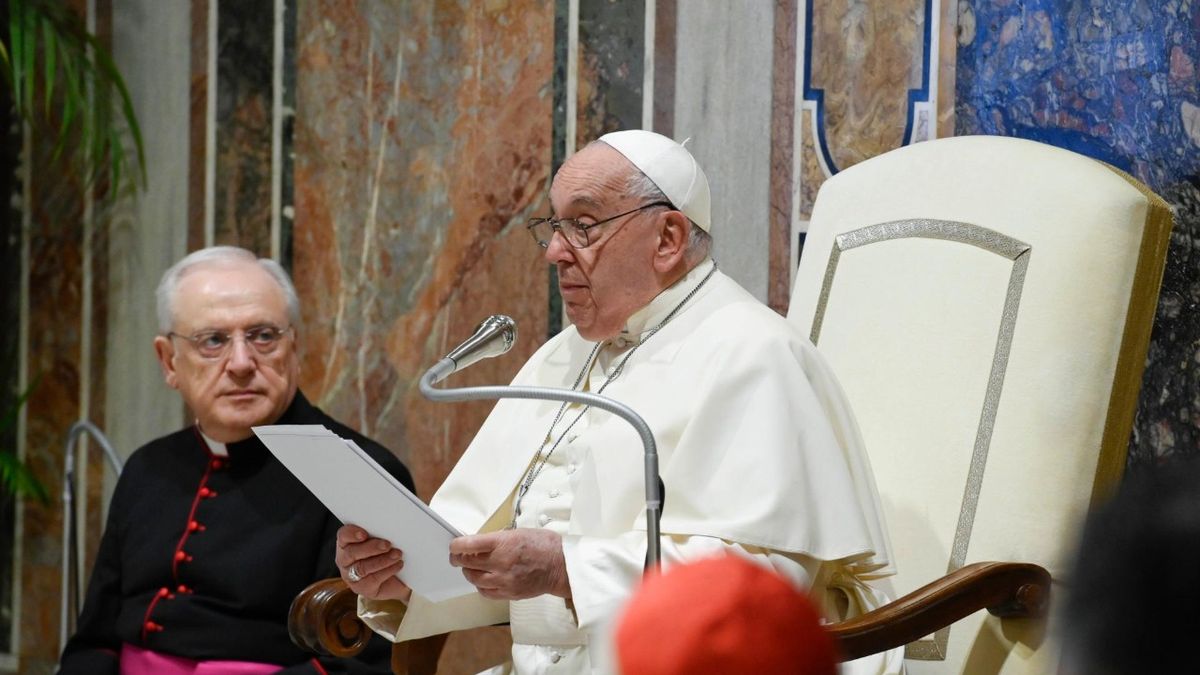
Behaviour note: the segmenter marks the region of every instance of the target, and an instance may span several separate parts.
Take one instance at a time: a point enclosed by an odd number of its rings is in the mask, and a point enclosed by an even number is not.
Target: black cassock
[[[119,479],[76,633],[65,647],[59,671],[65,675],[117,674],[121,643],[196,660],[240,660],[284,665],[284,673],[389,673],[389,643],[376,635],[359,660],[315,657],[292,644],[287,631],[287,613],[294,596],[313,581],[339,575],[333,559],[339,521],[254,437],[227,445],[228,458],[213,456],[194,426],[147,443],[131,456]],[[408,470],[389,450],[330,418],[298,393],[277,424],[320,424],[354,441],[410,489],[414,486]]]

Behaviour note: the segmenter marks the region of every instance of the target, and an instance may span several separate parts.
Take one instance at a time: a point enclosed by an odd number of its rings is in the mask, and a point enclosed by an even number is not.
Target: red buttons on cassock
[[[163,630],[163,626],[160,625],[152,621],[146,621],[144,625],[144,630],[152,632],[158,632]]]
[[[211,463],[211,467],[215,470],[221,470],[224,466],[224,462],[220,459],[213,459]]]
[[[175,561],[182,561],[188,558],[188,555],[183,551],[181,550],[176,552],[175,557]]]
[[[202,487],[198,490],[198,494],[202,497],[205,498],[209,497],[212,493],[210,489],[206,487]]]
[[[158,596],[161,597],[167,597],[169,594],[169,589],[166,587],[162,587],[158,592]]]
[[[201,524],[197,521],[193,520],[188,523],[188,530],[191,532],[203,532],[206,528]]]
[[[193,593],[191,589],[184,585],[179,585],[177,588],[177,593],[184,594],[188,594]]]

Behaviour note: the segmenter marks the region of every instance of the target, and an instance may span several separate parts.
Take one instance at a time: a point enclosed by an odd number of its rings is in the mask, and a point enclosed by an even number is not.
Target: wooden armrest
[[[373,632],[357,617],[357,595],[339,578],[330,578],[314,582],[299,593],[293,601],[289,611],[288,628],[292,641],[303,649],[316,653],[341,657],[353,657],[364,649]]]
[[[829,630],[839,642],[842,659],[851,660],[895,648],[916,640],[984,608],[994,615],[1004,618],[1026,618],[1043,616],[1048,605],[1050,590],[1050,574],[1038,565],[1022,563],[982,562],[965,566],[899,599],[853,619],[830,625]]]
[[[358,655],[366,646],[373,633],[357,615],[357,595],[339,578],[331,578],[314,582],[299,593],[293,601],[288,615],[288,630],[293,643],[309,652],[345,658]],[[436,672],[439,659],[448,635],[442,634],[392,645],[391,668],[396,675],[432,675]]]
[[[968,565],[899,599],[856,618],[828,626],[838,643],[843,660],[851,660],[905,645],[982,609],[1004,618],[1040,617],[1046,612],[1050,591],[1050,574],[1039,565],[1020,563],[983,562]],[[294,643],[310,652],[350,658],[363,650],[372,632],[357,616],[357,597],[340,578],[317,581],[296,596],[289,612],[289,632]],[[439,635],[410,643],[400,643],[393,647],[392,666],[395,673],[414,675],[434,673],[446,636]]]

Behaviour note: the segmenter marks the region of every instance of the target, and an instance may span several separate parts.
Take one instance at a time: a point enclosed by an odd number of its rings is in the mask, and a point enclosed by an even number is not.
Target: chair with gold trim
[[[1092,503],[1106,495],[1122,474],[1171,229],[1171,213],[1166,203],[1128,175],[1076,153],[1025,140],[979,136],[942,139],[901,148],[849,168],[824,183],[817,197],[788,313],[830,361],[855,410],[877,481],[899,573],[888,580],[892,596],[914,593],[858,619],[833,627],[848,657],[905,645],[908,673],[1053,673],[1056,652],[1044,616],[1052,584],[1056,595],[1082,517]]]

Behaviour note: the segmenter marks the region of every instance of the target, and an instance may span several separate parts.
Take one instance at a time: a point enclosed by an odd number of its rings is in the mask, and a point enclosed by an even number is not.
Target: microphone
[[[439,382],[453,373],[466,368],[483,359],[501,355],[509,351],[515,343],[517,334],[515,320],[504,315],[491,315],[477,326],[474,334],[450,352],[428,372],[434,374],[431,384]]]
[[[460,370],[480,360],[507,352],[515,341],[515,322],[509,317],[499,315],[490,317],[480,324],[475,334],[427,371],[419,382],[419,390],[427,400],[444,402],[514,398],[579,403],[609,412],[625,420],[636,430],[642,440],[644,451],[644,473],[647,531],[646,572],[660,566],[660,522],[662,514],[664,488],[660,477],[655,439],[649,426],[642,417],[628,406],[612,398],[568,389],[534,386],[482,386],[451,389],[437,389],[433,386],[455,371]]]

